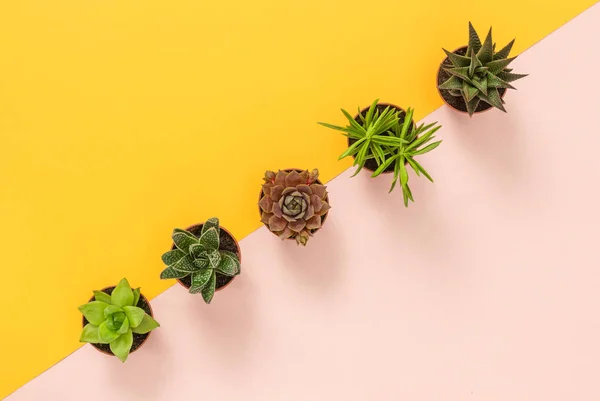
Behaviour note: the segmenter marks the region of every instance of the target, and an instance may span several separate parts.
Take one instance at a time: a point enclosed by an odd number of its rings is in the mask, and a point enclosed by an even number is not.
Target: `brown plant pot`
[[[151,332],[142,334],[133,333],[133,343],[130,352],[130,354],[134,352],[138,349],[145,343]],[[150,304],[146,297],[141,293],[137,306],[141,308],[148,314],[153,317],[154,317],[152,309]],[[107,355],[114,356],[110,348],[109,344],[97,344],[89,343],[99,351]],[[101,291],[109,295],[111,295],[116,286],[112,286],[102,289]],[[89,323],[87,319],[83,315],[82,322],[82,327]],[[88,302],[95,301],[95,296],[92,296]]]
[[[378,103],[376,107],[382,113],[388,106],[399,111],[400,122],[403,122],[406,115],[406,111],[402,108],[398,106],[392,104],[384,103]],[[369,171],[374,172],[379,168],[379,165],[375,159],[368,159],[365,163],[363,168]],[[392,164],[385,169],[382,174],[394,172],[394,165]],[[351,138],[347,138],[348,148],[358,140]],[[360,114],[365,117],[370,107],[370,106],[361,110]],[[361,122],[358,114],[354,118],[355,121],[360,124]],[[417,127],[413,119],[413,129]],[[356,156],[351,156],[354,158]]]
[[[461,97],[451,95],[448,90],[443,90],[438,87],[452,76],[442,69],[443,66],[452,66],[447,55],[438,68],[437,77],[437,86],[438,93],[446,105],[458,112],[468,115],[467,108],[463,98]],[[473,114],[480,114],[493,108],[493,106],[481,100]],[[457,49],[453,52],[460,55],[466,55],[467,46],[464,46]],[[503,99],[507,90],[504,88],[499,88],[498,90],[501,98]]]
[[[226,229],[220,226],[220,242],[219,249],[236,253],[241,266],[241,249],[238,242],[233,235]],[[228,286],[236,276],[227,276],[215,271],[216,277],[216,286],[215,291],[221,290]],[[199,238],[204,222],[189,227],[185,230]],[[191,275],[178,279],[177,282],[188,290],[191,286]],[[172,244],[171,250],[177,249],[176,248],[175,244]]]
[[[321,227],[317,229],[310,230],[310,233],[313,234],[320,230],[325,222],[329,212],[328,212],[324,214],[326,215],[321,216]],[[281,171],[288,172],[295,171],[299,173],[300,173],[305,170],[297,169],[284,169]],[[263,196],[262,189],[260,190],[258,199],[260,203],[260,199],[261,200]],[[262,209],[258,205],[259,216],[263,215],[262,214]],[[321,182],[318,178],[315,182],[316,183],[322,185],[322,180]],[[329,205],[329,199],[328,194],[325,200]],[[288,238],[286,239],[288,240],[295,240],[295,236],[292,237]],[[263,223],[265,227],[269,228],[267,224]]]

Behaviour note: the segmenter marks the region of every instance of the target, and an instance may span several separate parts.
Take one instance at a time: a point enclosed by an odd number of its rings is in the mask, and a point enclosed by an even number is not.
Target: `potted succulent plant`
[[[453,52],[443,49],[446,55],[438,70],[437,81],[439,94],[447,105],[458,111],[466,112],[471,116],[475,113],[479,113],[495,107],[505,112],[503,97],[508,89],[516,89],[509,83],[527,76],[527,74],[515,74],[508,66],[516,57],[508,57],[515,41],[514,39],[499,51],[495,51],[496,45],[493,41],[491,27],[482,45],[479,37],[472,24],[469,21],[469,37],[468,46],[461,47]]]
[[[240,275],[241,257],[241,252],[238,242],[230,232],[224,228],[220,227],[218,218],[210,218],[204,223],[191,226],[185,230],[175,229],[172,234],[173,245],[171,250],[162,255],[162,260],[167,267],[161,272],[160,279],[175,279],[192,294],[201,293],[205,302],[209,305],[215,292],[222,289],[230,283],[236,275]]]
[[[140,292],[140,288],[132,289],[124,277],[116,287],[109,287],[99,291],[93,291],[94,295],[86,304],[80,306],[79,309],[83,315],[83,327],[80,337],[80,341],[90,343],[98,350],[109,355],[113,355],[123,362],[127,360],[129,354],[141,347],[148,337],[150,332],[160,326],[154,318],[149,302]]]
[[[327,189],[318,178],[319,173],[317,169],[311,170],[288,169],[277,171],[266,171],[258,204],[262,223],[273,233],[283,240],[288,239],[295,239],[297,244],[305,245],[311,236],[321,228],[327,216],[330,207]]]
[[[353,177],[364,168],[371,171],[371,177],[376,177],[383,173],[394,173],[390,193],[399,182],[403,192],[404,204],[408,207],[408,200],[414,201],[408,182],[407,164],[411,167],[418,176],[422,174],[432,182],[434,181],[421,164],[416,161],[415,157],[429,152],[439,146],[442,141],[430,142],[435,138],[434,134],[440,127],[436,122],[426,125],[416,126],[413,120],[414,111],[410,108],[406,111],[397,106],[381,103],[376,100],[369,107],[359,111],[357,116],[353,117],[346,111],[342,109],[344,115],[348,121],[348,125],[344,127],[323,123],[318,123],[328,128],[343,132],[348,139],[348,148],[340,155],[339,159],[351,156],[354,160],[353,165],[358,167]]]

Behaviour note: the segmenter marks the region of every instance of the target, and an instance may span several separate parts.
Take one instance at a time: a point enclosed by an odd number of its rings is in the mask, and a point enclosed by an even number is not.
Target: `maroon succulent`
[[[298,244],[305,245],[312,233],[320,228],[324,217],[330,208],[326,187],[318,181],[318,170],[314,168],[313,172],[294,170],[280,170],[276,173],[272,171],[267,171],[264,178],[265,182],[262,187],[262,196],[258,204],[261,211],[261,220],[271,231],[282,239],[295,238]]]

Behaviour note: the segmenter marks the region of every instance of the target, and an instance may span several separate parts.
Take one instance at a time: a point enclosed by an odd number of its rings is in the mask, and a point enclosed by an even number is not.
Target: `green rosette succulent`
[[[163,254],[162,261],[167,267],[161,272],[160,279],[179,279],[191,275],[191,285],[188,291],[193,294],[201,293],[205,302],[210,304],[216,289],[216,272],[231,277],[240,274],[240,262],[238,257],[235,253],[220,249],[220,230],[218,218],[211,218],[204,223],[199,237],[188,231],[176,228],[171,235],[176,248]]]
[[[127,359],[133,343],[133,333],[145,334],[159,327],[159,323],[155,320],[141,308],[137,307],[140,296],[140,288],[132,289],[124,277],[109,295],[101,291],[94,291],[95,300],[80,306],[79,309],[89,323],[84,326],[79,341],[96,344],[109,344],[111,352],[124,363]]]
[[[443,48],[448,58],[449,64],[443,64],[441,68],[452,76],[440,85],[438,89],[447,91],[453,96],[462,97],[466,105],[468,114],[472,116],[481,101],[486,103],[505,112],[504,103],[499,90],[516,89],[509,83],[527,76],[527,74],[518,74],[512,73],[512,69],[507,68],[516,57],[508,57],[514,43],[514,39],[496,53],[495,49],[496,45],[493,41],[491,27],[483,43],[481,43],[480,39],[472,24],[469,21],[469,41],[465,55],[450,52]]]

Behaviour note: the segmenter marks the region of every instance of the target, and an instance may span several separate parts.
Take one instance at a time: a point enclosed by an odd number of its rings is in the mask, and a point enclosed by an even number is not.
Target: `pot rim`
[[[238,241],[235,237],[230,231],[223,227],[219,225],[219,229],[224,231],[232,238],[235,243],[238,250],[237,254],[240,265],[241,266],[242,261],[242,257],[241,248]],[[234,280],[237,276],[232,276],[231,280],[223,286],[215,289],[215,292],[220,291],[225,288],[229,286]],[[186,231],[189,231],[195,228],[203,226],[206,222],[201,222],[203,223],[198,223],[190,226],[186,228]],[[184,285],[180,278],[175,280],[183,287],[189,290],[189,288]],[[172,249],[175,249],[175,243],[172,244]]]
[[[140,292],[140,299],[143,298],[148,306],[150,310],[150,316],[154,318],[153,310],[150,302],[144,294]],[[149,331],[138,347],[131,351],[130,349],[130,354],[134,353],[144,345],[152,332],[153,331]],[[87,343],[93,346],[97,351],[109,356],[116,357],[112,352],[108,352],[98,347],[97,347],[95,343]],[[117,287],[116,286],[109,286],[104,288],[99,291],[103,292],[111,288],[113,289]],[[86,326],[85,325],[85,316],[82,316],[82,327]],[[95,295],[90,298],[88,302],[95,300]]]
[[[446,106],[459,113],[468,115],[467,111],[460,110],[449,104],[446,100],[442,95],[442,91],[437,83],[437,78],[438,78],[445,60],[449,58],[446,56],[440,63],[436,75],[436,87],[438,94],[443,101]],[[484,110],[476,111],[472,114],[480,114],[494,109],[494,106],[490,105],[490,107]],[[465,49],[469,46],[461,46],[457,48],[451,53],[454,53],[461,49]],[[508,91],[509,90],[505,90],[501,95],[502,100]]]

